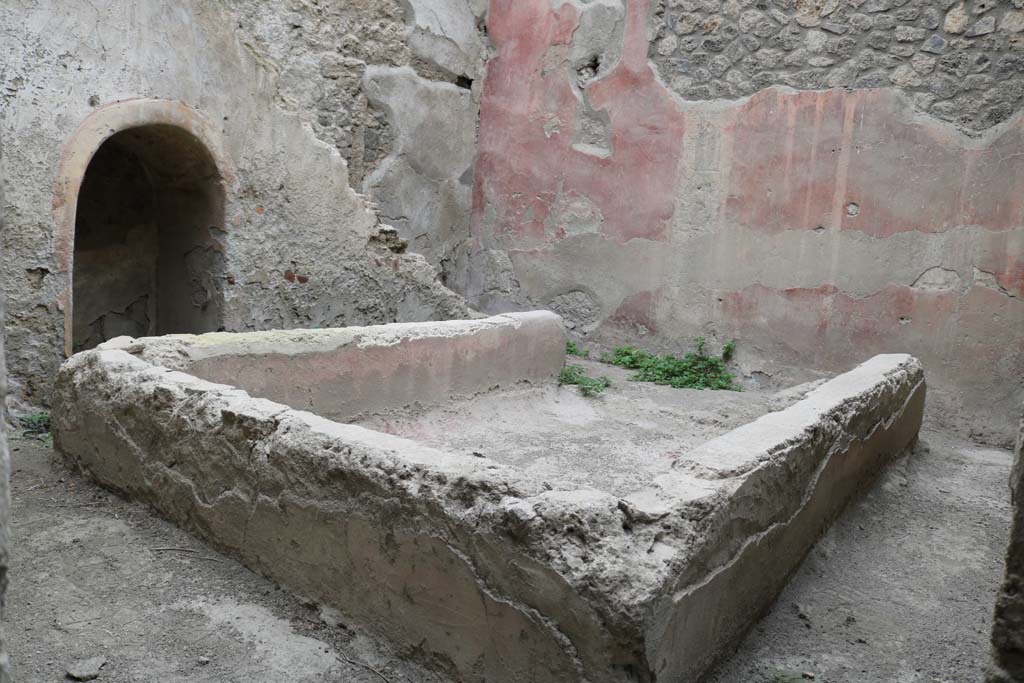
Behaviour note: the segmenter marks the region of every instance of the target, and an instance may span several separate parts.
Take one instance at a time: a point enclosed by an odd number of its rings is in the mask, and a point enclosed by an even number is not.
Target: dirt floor
[[[8,633],[18,681],[60,681],[73,661],[97,657],[105,659],[98,681],[182,681],[255,682],[311,681],[449,683],[444,678],[416,666],[334,614],[324,614],[198,542],[140,506],[114,497],[57,464],[47,443],[17,437],[12,440],[14,549],[8,607]],[[979,681],[988,653],[988,630],[1008,532],[1009,506],[1006,483],[1011,457],[1008,452],[973,446],[936,433],[923,435],[924,447],[888,468],[877,486],[823,537],[777,604],[751,634],[735,657],[713,678],[714,683],[782,683],[807,680],[805,672],[827,683],[963,683]]]
[[[18,682],[55,682],[65,680],[65,670],[75,661],[99,657],[106,659],[97,681],[259,683],[264,682],[449,683],[445,680],[403,660],[388,648],[351,628],[337,614],[324,614],[191,537],[139,505],[121,500],[62,467],[46,442],[16,438],[12,440],[12,528],[14,543],[8,598],[7,629]]]
[[[770,613],[755,627],[738,652],[708,683],[801,683],[809,679],[831,683],[971,683],[981,681],[989,659],[989,636],[997,588],[1003,577],[1011,511],[1008,484],[1012,453],[971,445],[938,433],[927,432],[912,455],[890,465],[867,495],[850,509],[816,545]]]

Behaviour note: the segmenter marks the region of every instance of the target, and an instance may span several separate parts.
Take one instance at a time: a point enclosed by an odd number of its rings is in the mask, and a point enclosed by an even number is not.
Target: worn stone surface
[[[418,443],[449,452],[483,455],[531,477],[539,478],[561,488],[592,487],[623,498],[647,487],[653,478],[671,472],[681,456],[704,443],[773,411],[783,410],[799,400],[824,380],[779,391],[714,391],[683,389],[632,380],[635,372],[600,362],[566,357],[572,365],[582,367],[590,377],[608,377],[612,386],[597,397],[583,396],[575,386],[536,385],[503,386],[501,390],[434,407],[419,406],[381,411],[361,419],[356,423],[373,430],[413,439]]]
[[[7,643],[4,629],[5,607],[5,596],[7,587],[10,552],[9,519],[10,509],[9,483],[10,475],[10,458],[6,437],[6,430],[8,419],[5,400],[7,391],[7,375],[4,349],[5,345],[5,330],[2,322],[5,303],[4,287],[0,283],[0,683],[8,683],[12,681]],[[5,225],[4,181],[3,146],[0,139],[0,235],[4,233]],[[0,258],[4,252],[0,245]]]
[[[713,3],[685,0],[656,0],[653,5],[650,57],[666,83],[687,101],[747,96],[775,84],[801,89],[898,87],[911,96],[916,107],[973,133],[1006,120],[1022,107],[1024,36],[1019,35],[1019,18],[1009,2],[914,0],[872,3],[824,0],[758,3],[753,0]],[[916,59],[926,54],[938,55],[938,69],[926,75],[909,77]]]
[[[438,670],[424,670],[334,610],[324,610],[258,576],[191,535],[158,518],[150,507],[106,492],[67,468],[46,441],[17,437],[10,442],[15,470],[12,479],[14,554],[18,578],[7,602],[10,650],[17,653],[19,681],[61,681],[69,659],[104,653],[111,657],[101,680],[150,681],[159,670],[162,683],[188,683],[216,677],[255,683],[383,682],[363,665],[371,665],[394,683],[455,683]],[[736,655],[731,655],[713,683],[761,683],[784,674],[795,683],[805,670],[830,683],[890,683],[901,680],[977,681],[987,663],[994,591],[1003,578],[1011,508],[1006,483],[1013,454],[924,430],[918,445],[907,457],[897,458],[816,544],[765,617],[748,634]],[[188,548],[194,552],[151,552],[165,547]],[[68,507],[53,508],[53,498]],[[893,602],[892,595],[913,597]]]
[[[44,404],[65,343],[65,315],[69,316],[73,230],[62,232],[59,217],[75,216],[74,180],[55,176],[69,161],[85,164],[94,150],[81,149],[82,136],[100,135],[112,109],[138,98],[169,103],[160,110],[212,148],[226,197],[222,220],[209,226],[225,263],[215,284],[223,301],[221,313],[207,328],[239,331],[273,328],[319,327],[468,316],[466,303],[438,282],[436,269],[420,256],[403,252],[379,236],[380,223],[365,201],[350,188],[350,178],[361,178],[368,161],[385,158],[390,142],[366,144],[376,116],[359,93],[366,63],[422,65],[423,74],[449,78],[404,42],[411,29],[398,1],[268,3],[239,0],[229,3],[104,0],[68,4],[47,0],[29,5],[5,3],[0,7],[0,49],[6,57],[0,79],[1,132],[7,142],[6,230],[2,236],[0,278],[7,293],[8,357],[14,398],[30,404]],[[140,118],[118,117],[120,127],[148,123],[140,106]],[[476,17],[480,9],[451,1]]]
[[[993,655],[994,662],[987,679],[991,683],[1018,683],[1024,680],[1024,411],[1022,413],[1018,429],[1014,466],[1010,476],[1010,484],[1013,506],[1013,518],[1007,555],[1005,580],[998,596],[992,633]]]
[[[832,527],[816,545],[767,614],[728,661],[703,683],[797,683],[806,680],[801,672],[813,672],[815,681],[833,683],[891,683],[913,681],[979,683],[988,662],[993,599],[1004,572],[1010,509],[1009,492],[1005,486],[1013,454],[942,433],[922,430],[917,446],[887,467],[877,482]]]
[[[440,673],[419,667],[382,639],[374,638],[334,610],[318,610],[312,602],[288,592],[155,515],[146,505],[109,494],[65,467],[47,440],[14,436],[12,440],[12,531],[19,540],[12,549],[17,575],[7,601],[9,649],[15,654],[19,683],[66,682],[65,669],[71,662],[104,655],[108,660],[99,677],[100,683],[235,681],[250,683],[383,683],[370,667],[396,683],[456,683]]]
[[[630,342],[681,352],[694,336],[739,340],[739,361],[749,375],[785,383],[803,377],[801,368],[835,372],[869,353],[910,351],[929,368],[932,419],[993,443],[1006,443],[1024,391],[1019,379],[1024,373],[1024,205],[1015,182],[1018,155],[1024,152],[1024,117],[1017,115],[976,137],[917,109],[912,95],[893,87],[799,91],[776,86],[736,101],[684,102],[666,84],[671,75],[651,68],[647,2],[628,3],[619,58],[582,86],[568,59],[585,11],[572,2],[553,8],[548,0],[498,0],[492,4],[488,23],[498,56],[490,62],[483,92],[473,215],[473,250],[467,296],[486,311],[547,306],[564,313],[575,331],[605,342]],[[938,62],[964,52],[948,51],[934,57],[916,53],[906,58],[916,75],[960,85],[962,78],[943,72]],[[578,144],[577,132],[589,126],[583,101],[607,120],[607,149]],[[1013,80],[1000,82],[999,96],[1015,93]],[[917,79],[904,68],[899,78]]]
[[[561,681],[687,680],[699,675],[736,641],[777,592],[823,528],[887,458],[914,442],[924,401],[923,373],[916,359],[883,355],[809,392],[802,401],[680,455],[678,466],[624,498],[597,489],[555,486],[484,457],[447,452],[357,426],[336,423],[148,362],[110,347],[80,354],[65,363],[58,379],[55,410],[56,447],[101,483],[145,502],[296,591],[336,607],[464,680]]]

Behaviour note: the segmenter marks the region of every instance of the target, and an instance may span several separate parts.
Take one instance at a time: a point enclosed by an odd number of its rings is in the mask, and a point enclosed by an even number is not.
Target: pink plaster
[[[666,240],[675,202],[675,183],[682,146],[683,117],[647,62],[646,20],[648,0],[629,2],[623,58],[611,72],[588,88],[591,106],[607,112],[611,125],[612,153],[606,158],[572,148],[578,102],[568,65],[561,59],[580,17],[571,3],[552,10],[551,0],[492,0],[488,26],[499,55],[489,63],[482,99],[473,221],[475,233],[480,236],[486,208],[493,212],[497,221],[487,232],[548,241],[565,235],[546,235],[544,223],[560,193],[584,197],[598,207],[603,218],[602,234],[621,243],[634,238]],[[557,131],[545,131],[545,126],[554,126],[557,120]]]
[[[791,229],[812,229],[821,226],[861,231],[879,238],[907,231],[935,233],[962,226],[975,226],[994,231],[1012,230],[1024,224],[1024,196],[1015,177],[1021,166],[1018,155],[1009,151],[1024,149],[1024,126],[1017,124],[992,135],[984,142],[971,141],[947,124],[912,113],[893,90],[836,90],[787,93],[774,89],[760,92],[731,112],[724,133],[733,139],[727,219],[748,227],[774,232]],[[853,202],[860,212],[851,216],[846,207]]]
[[[609,322],[629,328],[641,328],[654,333],[658,331],[657,308],[658,300],[662,295],[662,291],[644,291],[632,295],[626,298],[608,318]]]
[[[753,285],[742,289],[721,294],[721,320],[732,333],[743,339],[769,339],[785,348],[791,360],[813,364],[849,363],[851,358],[862,358],[879,353],[920,351],[922,339],[953,335],[958,325],[955,318],[962,303],[962,294],[957,290],[928,291],[897,285],[889,285],[871,295],[859,297],[842,292],[830,285],[813,288],[774,289],[760,285]]]

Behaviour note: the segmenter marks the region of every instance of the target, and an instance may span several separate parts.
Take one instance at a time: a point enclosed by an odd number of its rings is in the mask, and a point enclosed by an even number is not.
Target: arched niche
[[[119,335],[141,336],[185,332],[198,333],[217,330],[222,326],[224,266],[221,236],[224,230],[227,165],[209,125],[197,112],[180,102],[146,99],[120,102],[95,110],[82,124],[65,147],[55,193],[56,244],[57,266],[67,285],[61,296],[65,320],[65,353],[69,355]]]

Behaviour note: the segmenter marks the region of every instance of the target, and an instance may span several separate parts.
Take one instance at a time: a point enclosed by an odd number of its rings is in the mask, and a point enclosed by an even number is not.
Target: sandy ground
[[[577,386],[557,386],[504,390],[480,395],[423,412],[400,412],[374,416],[358,423],[368,428],[405,437],[440,450],[485,456],[538,479],[569,488],[589,486],[623,497],[646,487],[654,476],[670,472],[674,462],[699,444],[741,426],[773,410],[780,410],[799,400],[813,385],[805,385],[777,393],[758,391],[700,391],[629,381],[636,371],[573,357],[569,363],[584,367],[590,377],[608,376],[613,387],[592,398],[581,397]]]
[[[8,606],[8,634],[19,681],[60,681],[72,661],[99,656],[107,660],[98,681],[184,681],[253,682],[313,681],[447,683],[446,679],[420,668],[335,615],[324,615],[138,506],[114,497],[54,462],[51,449],[43,442],[14,438],[12,478],[14,550]],[[929,446],[890,466],[864,500],[852,508],[817,545],[780,600],[716,676],[713,683],[782,683],[801,680],[804,671],[827,683],[977,682],[988,655],[988,630],[1008,532],[1008,452],[977,447],[931,432],[922,438]]]

